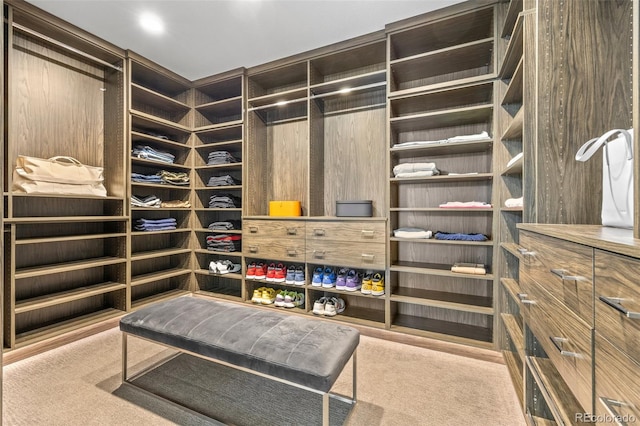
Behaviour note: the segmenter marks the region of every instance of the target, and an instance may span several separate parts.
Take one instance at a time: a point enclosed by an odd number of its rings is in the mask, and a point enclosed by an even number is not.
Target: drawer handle
[[[287,251],[288,256],[291,257],[297,257],[297,250],[294,248],[288,248]]]
[[[249,246],[249,252],[252,253],[257,253],[258,251],[258,247],[256,246]]]
[[[517,251],[523,256],[534,256],[536,253],[525,248],[521,248],[523,247],[517,249]]]
[[[627,317],[631,319],[640,319],[640,312],[636,312],[630,311],[623,306],[621,302],[625,299],[610,297],[600,296],[599,299],[606,304]]]
[[[313,252],[313,256],[316,258],[324,258],[326,252],[323,250],[314,250]]]
[[[258,233],[258,227],[256,226],[249,226],[249,232],[252,233]]]
[[[568,275],[569,271],[562,269],[550,269],[550,272],[559,277],[564,281],[584,281],[585,277]]]
[[[614,419],[620,419],[620,420],[624,419],[624,416],[620,415],[617,410],[618,407],[625,407],[630,405],[626,403],[621,401],[619,401],[604,397],[600,397],[599,399],[601,403],[613,418]],[[619,425],[626,425],[626,422],[622,422],[617,420],[613,420]]]
[[[297,228],[287,228],[287,235],[297,235]]]
[[[374,236],[374,230],[361,230],[361,234],[363,238],[373,238]]]
[[[536,302],[532,300],[526,299],[528,298],[528,294],[524,293],[519,293],[518,296],[520,300],[521,303],[526,304],[532,304],[530,305],[536,304]]]
[[[363,253],[361,256],[363,261],[366,262],[373,262],[375,258],[375,255],[371,254],[367,254]]]
[[[572,357],[577,358],[581,358],[582,356],[578,353],[574,352],[566,351],[562,349],[562,344],[567,342],[570,340],[569,339],[561,337],[556,337],[550,336],[550,339],[556,348],[562,356]]]
[[[314,228],[313,234],[315,235],[313,236],[325,236],[325,230],[320,228]]]

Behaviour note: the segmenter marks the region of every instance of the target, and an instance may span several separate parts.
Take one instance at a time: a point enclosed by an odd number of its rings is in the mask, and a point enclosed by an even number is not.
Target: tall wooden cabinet
[[[5,146],[4,228],[4,347],[13,348],[122,314],[127,308],[127,236],[129,220],[126,208],[125,121],[124,117],[126,69],[124,52],[86,33],[68,33],[60,20],[42,15],[21,3],[5,10],[6,43],[7,123]],[[12,171],[19,155],[40,157],[71,156],[85,164],[103,167],[107,197],[24,194],[12,191]]]

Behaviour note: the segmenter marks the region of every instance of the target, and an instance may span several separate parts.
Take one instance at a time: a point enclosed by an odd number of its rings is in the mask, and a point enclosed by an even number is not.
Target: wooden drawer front
[[[243,242],[243,251],[245,256],[286,261],[305,262],[305,240],[296,238],[276,238],[246,237]]]
[[[306,233],[307,240],[312,240],[323,241],[327,240],[353,242],[367,242],[384,243],[386,238],[385,231],[385,223],[368,221],[358,222],[351,221],[345,222],[335,222],[331,221],[325,222],[314,222],[307,222]]]
[[[596,308],[595,312],[596,320],[595,324],[596,330],[630,357],[640,364],[640,285],[640,261],[633,259],[596,250],[595,258]]]
[[[280,237],[293,238],[297,237],[304,238],[305,232],[305,222],[301,221],[295,221],[261,220],[244,220],[243,225],[245,236],[271,237],[282,238]]]
[[[593,282],[592,277],[593,249],[588,247],[533,233],[521,231],[520,236],[520,244],[523,249],[523,260],[520,264],[526,269],[530,276],[578,316],[590,325],[594,324],[593,313]]]
[[[640,373],[640,365],[635,362],[621,352],[596,331],[595,360],[596,365],[595,372],[595,411],[599,424],[616,424],[610,417],[619,416],[629,424],[633,424],[640,421]]]
[[[359,268],[381,269],[385,269],[385,245],[381,244],[354,242],[332,241],[307,241],[307,254],[306,258],[308,263],[321,264]]]
[[[527,313],[528,325],[568,386],[572,391],[586,412],[592,412],[592,329],[579,318],[556,300],[553,296],[535,283],[526,287],[528,300],[533,302],[525,305]]]

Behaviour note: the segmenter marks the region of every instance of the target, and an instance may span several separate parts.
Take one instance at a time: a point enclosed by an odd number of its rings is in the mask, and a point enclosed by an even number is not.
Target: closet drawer
[[[378,222],[367,221],[357,222],[352,221],[344,222],[334,221],[318,222],[308,222],[306,229],[306,234],[307,240],[313,240],[322,241],[327,240],[353,242],[367,242],[384,243],[386,238],[385,231],[385,222],[382,221]]]
[[[640,261],[626,257],[596,250],[595,259],[596,307],[595,314],[596,318],[595,326],[599,333],[640,364],[640,311],[640,288],[638,284],[638,275],[640,271]]]
[[[522,281],[527,301],[523,312],[531,330],[564,380],[586,412],[592,412],[592,328],[569,310],[538,284],[526,278]]]
[[[524,231],[520,231],[520,239],[523,259],[519,264],[532,278],[589,325],[593,325],[593,283],[592,276],[593,252],[592,248],[550,237]]]
[[[305,262],[305,243],[304,239],[294,238],[283,238],[255,237],[246,237],[243,242],[243,251],[245,256],[286,261]]]
[[[386,249],[384,244],[365,243],[357,242],[323,241],[307,241],[307,263],[324,264],[349,267],[371,269],[385,269],[385,253]]]
[[[640,378],[640,365],[626,356],[596,331],[595,349],[596,353],[595,360],[595,412],[599,419],[603,420],[600,424],[616,424],[611,421],[607,421],[606,416],[612,417],[619,416],[627,419],[627,423],[632,424],[640,419]]]
[[[295,237],[304,238],[305,234],[305,221],[294,221],[262,220],[244,220],[243,225],[245,237],[249,236],[268,237],[273,237],[277,238],[284,237]]]

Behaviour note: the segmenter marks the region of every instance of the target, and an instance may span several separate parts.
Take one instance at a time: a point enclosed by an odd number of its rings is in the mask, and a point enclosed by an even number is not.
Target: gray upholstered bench
[[[351,404],[356,403],[356,351],[359,341],[359,332],[354,328],[334,323],[281,313],[275,310],[259,309],[238,304],[191,297],[182,297],[154,304],[127,315],[120,320],[120,328],[123,333],[123,351],[122,382],[135,386],[127,371],[127,337],[131,335],[170,347],[186,353],[308,390],[322,395],[323,426],[329,424],[329,396],[336,397]],[[353,386],[352,397],[348,398],[334,394],[329,391],[351,357],[353,360]]]

